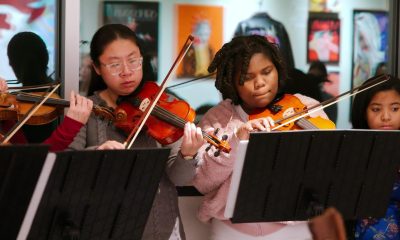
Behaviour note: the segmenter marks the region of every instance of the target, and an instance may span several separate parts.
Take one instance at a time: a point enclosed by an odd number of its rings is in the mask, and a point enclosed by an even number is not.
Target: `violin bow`
[[[31,86],[12,87],[9,87],[8,90],[34,90],[43,89],[47,89],[55,84],[57,84],[60,82],[56,82],[54,83],[50,83],[37,85]]]
[[[323,109],[345,99],[362,92],[380,84],[389,80],[390,78],[388,74],[384,74],[369,79],[367,80],[371,80],[369,83],[352,89],[337,96],[315,105],[302,111],[293,114],[276,121],[274,123],[279,125],[272,128],[271,127],[271,131],[281,128],[281,127],[296,121],[313,113]],[[289,121],[285,122],[283,121],[290,119]]]
[[[58,88],[61,84],[59,83],[54,86],[54,87],[41,101],[37,101],[22,119],[18,121],[10,131],[5,135],[3,140],[1,144],[4,144],[9,142],[9,141],[15,134],[29,119],[47,100]],[[43,93],[46,94],[47,92]]]
[[[192,79],[189,80],[184,82],[173,85],[167,87],[167,89],[175,88],[176,87],[190,83],[198,80],[210,78],[212,76],[216,74],[216,72],[213,72],[213,73]]]
[[[146,109],[139,120],[139,124],[135,126],[132,130],[123,145],[127,148],[125,149],[130,149],[144,125],[151,113],[153,109],[156,105],[166,87],[166,84],[170,78],[171,74],[174,72],[181,62],[189,49],[193,42],[194,38],[193,36],[189,35],[185,42],[185,43],[179,53],[172,66],[168,72],[161,85],[158,92],[154,98],[151,103]]]

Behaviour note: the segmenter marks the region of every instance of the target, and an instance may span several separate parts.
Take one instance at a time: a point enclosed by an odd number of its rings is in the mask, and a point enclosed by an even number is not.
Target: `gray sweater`
[[[173,239],[185,239],[185,235],[183,229],[178,207],[178,200],[175,186],[179,186],[189,184],[192,180],[195,174],[197,159],[191,160],[184,160],[179,152],[181,140],[163,147],[171,147],[171,153],[167,162],[166,172],[161,179],[145,229],[142,239],[156,240]],[[69,149],[76,150],[82,150],[88,148],[94,148],[108,140],[115,140],[121,142],[125,141],[126,136],[123,132],[116,128],[106,120],[101,119],[92,114],[87,123],[80,131],[73,141],[69,146]],[[160,146],[155,140],[142,131],[134,143],[133,148],[142,147],[153,147]],[[93,100],[94,104],[106,106],[105,101],[100,98],[97,91],[90,99]]]

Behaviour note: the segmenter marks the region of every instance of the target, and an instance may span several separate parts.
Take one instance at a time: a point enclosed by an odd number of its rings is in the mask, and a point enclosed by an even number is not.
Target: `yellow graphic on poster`
[[[340,10],[340,1],[338,0],[309,0],[309,11],[312,12],[339,12]]]
[[[205,76],[209,74],[207,69],[213,58],[216,51],[220,49],[222,45],[223,29],[223,8],[219,6],[209,6],[187,5],[177,5],[177,22],[176,26],[178,26],[177,37],[177,50],[178,52],[190,33],[195,38],[193,44],[184,58],[178,70],[177,75],[180,78]]]

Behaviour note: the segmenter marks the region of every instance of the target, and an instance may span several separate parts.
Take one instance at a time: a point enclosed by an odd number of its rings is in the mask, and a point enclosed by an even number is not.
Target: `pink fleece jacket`
[[[201,120],[199,126],[206,131],[212,128],[216,129],[219,128],[218,136],[227,135],[232,151],[228,154],[223,152],[217,157],[213,156],[216,149],[212,148],[207,153],[205,149],[207,145],[202,147],[199,151],[200,160],[199,165],[193,184],[200,192],[204,194],[204,198],[198,213],[198,217],[202,222],[207,222],[214,218],[221,220],[225,220],[224,222],[243,233],[255,236],[264,236],[275,232],[283,228],[288,225],[297,222],[277,222],[253,223],[233,224],[223,216],[227,200],[236,153],[235,149],[239,142],[238,138],[234,134],[236,128],[248,120],[248,116],[240,106],[233,105],[230,99],[223,101],[208,111]],[[303,95],[295,94],[305,106],[310,107],[318,103],[317,101]],[[318,111],[310,115],[313,117],[320,116],[327,119],[327,115],[322,111]]]

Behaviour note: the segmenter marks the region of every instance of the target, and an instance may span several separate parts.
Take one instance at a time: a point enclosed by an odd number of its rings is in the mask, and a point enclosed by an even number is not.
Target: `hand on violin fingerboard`
[[[197,127],[192,123],[188,122],[185,124],[184,131],[183,140],[181,146],[181,154],[184,156],[192,156],[196,155],[198,150],[202,145],[206,143],[206,142],[203,137],[202,133],[201,128]]]
[[[270,132],[272,127],[275,125],[273,120],[270,116],[265,118],[261,118],[250,120],[240,126],[239,127],[236,131],[236,136],[241,140],[248,140],[249,138],[250,132],[259,131],[266,131]]]
[[[109,140],[105,142],[98,147],[97,150],[112,150],[121,149],[125,149],[125,146],[121,143],[113,140]]]
[[[85,125],[88,120],[91,113],[91,111],[93,107],[93,103],[91,100],[77,94],[76,95],[74,91],[71,91],[70,98],[70,106],[66,114],[66,116],[67,116]]]
[[[7,83],[4,79],[0,77],[0,93],[4,93],[8,91],[8,87]]]

